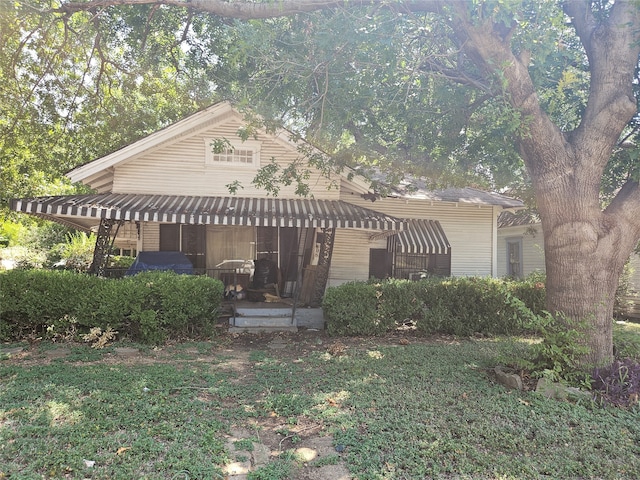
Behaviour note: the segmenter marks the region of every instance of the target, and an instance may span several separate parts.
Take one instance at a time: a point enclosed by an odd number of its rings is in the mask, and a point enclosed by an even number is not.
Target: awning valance
[[[435,220],[417,219],[406,219],[407,226],[405,230],[398,232],[395,238],[395,242],[391,242],[397,252],[419,254],[448,254],[450,251],[450,244],[439,222]]]
[[[34,215],[75,226],[87,226],[87,220],[102,219],[148,222],[253,226],[307,227],[334,228],[356,228],[376,230],[402,230],[406,224],[398,218],[342,201],[334,200],[268,198],[184,196],[178,195],[116,194],[98,194],[40,197],[28,199],[15,199],[11,201],[11,210]]]

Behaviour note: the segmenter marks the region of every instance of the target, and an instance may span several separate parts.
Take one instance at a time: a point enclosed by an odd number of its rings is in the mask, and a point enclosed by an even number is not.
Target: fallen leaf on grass
[[[133,447],[119,447],[116,453],[118,455],[120,455],[128,450],[132,448]]]
[[[328,398],[327,401],[328,404],[332,406],[337,406],[338,404],[338,402],[331,398]]]

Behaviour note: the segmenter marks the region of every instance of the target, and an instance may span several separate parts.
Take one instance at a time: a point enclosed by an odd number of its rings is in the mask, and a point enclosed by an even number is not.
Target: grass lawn
[[[317,331],[298,334],[226,337],[211,343],[179,344],[158,349],[144,349],[132,356],[124,356],[111,347],[99,351],[83,345],[39,344],[0,359],[0,479],[83,478],[104,479],[213,479],[234,478],[222,468],[234,462],[249,464],[254,447],[267,445],[268,462],[253,466],[248,479],[406,479],[447,478],[500,479],[575,478],[632,479],[640,476],[640,410],[602,409],[589,402],[571,403],[545,399],[533,392],[512,391],[494,383],[490,372],[500,353],[519,345],[515,340],[410,339],[404,346],[396,335],[378,339],[332,339]],[[304,460],[295,454],[328,439],[332,452]],[[323,468],[332,467],[337,471],[349,471],[351,477],[330,477]],[[640,329],[623,327],[625,335],[640,336]]]

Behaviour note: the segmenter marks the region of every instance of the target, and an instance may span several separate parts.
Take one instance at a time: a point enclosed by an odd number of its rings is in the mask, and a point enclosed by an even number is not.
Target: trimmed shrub
[[[150,329],[152,324],[157,324],[169,337],[209,335],[213,332],[224,290],[222,282],[203,276],[189,276],[181,275],[171,272],[143,272],[127,279],[134,283],[137,289],[146,293],[137,316],[142,336],[146,338],[151,334]],[[150,313],[151,311],[156,312],[155,317]]]
[[[392,279],[382,281],[352,282],[328,289],[322,304],[328,324],[328,332],[333,335],[378,335],[394,329],[398,324],[407,320],[415,320],[418,331],[424,334],[441,333],[465,336],[476,334],[510,334],[523,331],[535,316],[522,300],[512,293],[513,287],[510,282],[491,278],[465,277],[466,278],[426,279],[416,282]],[[538,293],[529,294],[537,288],[532,284],[521,287],[520,292],[537,301],[540,297]]]
[[[398,323],[408,320],[415,319],[422,311],[421,305],[417,296],[416,283],[408,280],[394,279],[388,279],[383,281],[369,282],[376,287],[376,307],[378,316],[387,329],[393,328]]]
[[[325,293],[322,304],[323,311],[327,324],[327,330],[330,335],[377,335],[385,333],[387,329],[386,324],[381,324],[376,307],[378,290],[375,285],[362,282],[350,282],[334,287],[329,287]]]
[[[106,279],[67,271],[15,270],[0,275],[0,340],[19,339],[28,334],[57,335],[67,336],[78,328],[78,334],[99,326],[103,331],[109,327],[136,341],[155,344],[160,343],[170,337],[191,337],[215,334],[215,325],[222,300],[224,286],[220,281],[203,276],[179,275],[172,272],[147,272],[121,279]]]
[[[512,295],[505,281],[491,278],[463,277],[449,279],[441,282],[427,281],[420,281],[417,293],[419,300],[423,306],[422,318],[417,322],[418,330],[424,333],[443,333],[464,336],[476,334],[512,334],[523,330],[526,323],[532,318],[532,314],[523,301]]]
[[[9,336],[15,338],[21,338],[27,335],[46,335],[48,327],[55,328],[67,322],[71,318],[75,317],[77,306],[87,291],[91,291],[93,284],[100,282],[97,278],[65,271],[29,270],[16,269],[0,274],[0,320],[5,326],[2,330],[6,336],[6,332],[10,332]]]
[[[536,315],[540,315],[544,313],[546,300],[546,290],[545,285],[546,277],[544,273],[536,272],[531,274],[523,280],[508,280],[507,283],[512,294],[524,302],[527,307]]]

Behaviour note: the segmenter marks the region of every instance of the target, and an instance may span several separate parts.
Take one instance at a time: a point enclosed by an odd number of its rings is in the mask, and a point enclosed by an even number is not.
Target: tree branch
[[[609,139],[609,142],[601,142],[601,152],[594,152],[591,156],[603,169],[609,158],[610,152],[618,140],[618,134],[635,114],[637,107],[632,88],[633,81],[640,51],[640,35],[638,29],[640,14],[636,4],[628,0],[619,0],[612,6],[607,19],[597,22],[587,3],[577,0],[566,0],[565,11],[571,18],[574,28],[585,48],[590,68],[591,78],[588,103],[580,125],[572,135],[572,143],[577,146],[585,144],[586,137],[593,131],[599,131],[602,139]]]
[[[466,1],[462,0],[452,2],[456,14],[453,20],[453,27],[465,52],[477,65],[491,75],[501,80],[506,99],[521,115],[523,124],[519,141],[523,158],[533,178],[542,179],[546,176],[555,177],[554,169],[563,168],[563,158],[556,153],[566,150],[566,140],[560,130],[551,120],[541,107],[534,84],[528,71],[528,65],[522,63],[500,33],[495,31],[495,26],[490,20],[475,24],[469,17]],[[544,158],[556,158],[554,165],[543,163]],[[547,139],[544,144],[536,143],[535,139]],[[531,151],[536,151],[535,157],[526,153]],[[541,147],[547,150],[542,152]]]
[[[243,20],[272,18],[327,9],[343,7],[373,6],[378,5],[385,8],[394,8],[406,12],[439,12],[443,4],[447,4],[445,0],[415,0],[393,4],[389,4],[383,0],[287,0],[259,3],[243,0],[230,2],[222,0],[90,0],[85,2],[70,2],[64,3],[54,12],[70,14],[81,11],[85,11],[120,5],[167,5],[192,9],[196,11],[214,14],[218,16]]]
[[[619,225],[625,225],[625,228],[629,228],[633,229],[632,235],[634,239],[640,238],[640,222],[637,221],[638,213],[640,210],[640,186],[637,180],[628,180],[618,192],[611,203],[607,207],[604,211],[604,216],[615,218]]]

